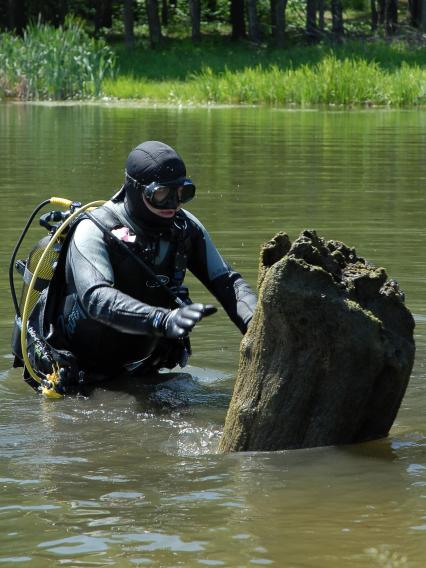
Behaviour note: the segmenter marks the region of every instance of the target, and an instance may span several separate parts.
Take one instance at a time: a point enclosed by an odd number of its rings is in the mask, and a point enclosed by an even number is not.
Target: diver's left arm
[[[191,214],[185,212],[191,223],[191,250],[188,261],[188,268],[206,287],[217,299],[224,308],[230,318],[244,334],[245,333],[254,311],[257,301],[257,297],[248,284],[238,272],[234,271],[230,265],[225,261],[213,243],[208,233],[201,223]]]

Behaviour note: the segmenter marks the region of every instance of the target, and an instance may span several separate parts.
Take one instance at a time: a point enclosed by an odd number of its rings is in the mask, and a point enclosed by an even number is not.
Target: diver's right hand
[[[166,313],[156,327],[162,332],[162,335],[168,338],[178,338],[186,336],[202,318],[217,312],[217,308],[212,305],[207,305],[198,303],[194,303],[183,307],[172,310]]]

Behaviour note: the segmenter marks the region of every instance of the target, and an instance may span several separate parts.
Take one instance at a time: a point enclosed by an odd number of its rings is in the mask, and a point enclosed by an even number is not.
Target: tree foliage
[[[311,42],[326,37],[339,40],[345,35],[353,34],[353,30],[391,35],[397,34],[401,21],[426,32],[426,0],[408,0],[408,5],[397,0],[120,0],[0,0],[0,29],[12,31],[21,36],[28,23],[39,21],[58,26],[63,24],[67,15],[71,14],[80,19],[88,33],[95,36],[105,33],[112,35],[122,35],[128,48],[133,47],[135,36],[148,38],[152,47],[160,45],[164,37],[175,35],[191,37],[194,42],[199,42],[203,34],[213,29],[229,35],[235,40],[246,39],[255,43],[272,40],[277,46],[285,46],[289,35],[296,33]]]

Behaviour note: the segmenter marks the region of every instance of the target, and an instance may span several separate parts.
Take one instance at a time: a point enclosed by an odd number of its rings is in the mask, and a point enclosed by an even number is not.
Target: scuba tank
[[[62,396],[59,386],[60,380],[60,369],[52,354],[52,349],[40,333],[29,324],[30,315],[34,312],[41,294],[49,285],[54,273],[61,249],[70,225],[82,212],[102,205],[105,201],[95,201],[82,206],[80,202],[75,202],[61,198],[53,197],[44,201],[37,206],[29,218],[14,248],[9,265],[9,275],[10,289],[15,310],[15,321],[12,339],[12,350],[15,357],[13,367],[24,367],[24,379],[32,386],[50,398],[58,398]],[[30,226],[38,212],[48,204],[58,205],[68,209],[64,212],[54,211],[41,216],[39,223],[49,231],[49,235],[38,241],[31,250],[27,260],[16,260],[18,251]],[[47,361],[49,372],[44,372],[40,369],[35,370],[30,360],[28,350],[28,338],[30,338],[35,351]],[[14,281],[14,273],[15,269],[23,276],[23,286],[19,303],[18,301]]]
[[[49,284],[53,276],[56,265],[62,245],[64,236],[57,240],[52,249],[41,264],[35,284],[30,294],[28,294],[29,286],[35,270],[45,249],[51,240],[55,232],[58,225],[50,225],[50,222],[61,223],[70,215],[70,211],[65,212],[53,211],[40,217],[40,224],[49,229],[49,235],[42,238],[36,243],[30,251],[27,260],[15,260],[15,268],[22,277],[23,281],[22,289],[19,304],[19,314],[16,313],[12,339],[12,349],[15,356],[14,367],[23,365],[20,341],[21,325],[20,316],[27,301],[29,312],[31,313],[36,305],[41,293]]]
[[[15,260],[17,249],[12,256],[11,264],[21,276],[23,281],[19,304],[16,304],[16,295],[13,282],[11,284],[11,290],[15,305],[16,311],[14,326],[12,336],[12,350],[15,357],[13,367],[24,367],[21,345],[21,315],[26,304],[30,315],[38,301],[43,290],[47,288],[53,276],[65,236],[62,233],[44,257],[39,267],[33,288],[29,294],[29,287],[35,271],[42,256],[55,234],[58,228],[72,213],[81,203],[71,203],[70,209],[64,211],[53,211],[43,214],[40,218],[39,223],[48,230],[49,234],[38,241],[30,251],[27,260]],[[28,230],[27,226],[22,237],[21,241]]]

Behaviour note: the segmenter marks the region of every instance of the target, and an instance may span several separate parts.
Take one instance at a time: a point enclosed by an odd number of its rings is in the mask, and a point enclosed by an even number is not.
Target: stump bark
[[[338,241],[325,241],[314,232],[305,230],[292,245],[286,233],[280,233],[262,247],[258,282],[259,298],[253,319],[241,343],[240,362],[235,386],[218,451],[277,450],[354,443],[383,437],[388,434],[398,411],[408,383],[414,360],[415,347],[413,338],[414,320],[404,303],[404,295],[395,281],[389,280],[384,269],[375,267],[356,255],[355,250]]]

